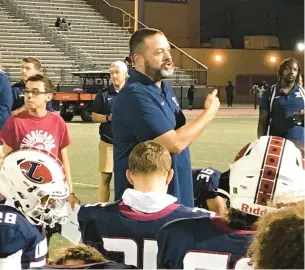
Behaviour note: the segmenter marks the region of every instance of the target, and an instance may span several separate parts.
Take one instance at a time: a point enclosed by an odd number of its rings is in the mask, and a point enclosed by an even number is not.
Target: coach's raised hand
[[[218,97],[217,96],[218,90],[216,89],[214,89],[213,92],[207,95],[204,105],[204,108],[206,111],[214,116],[215,116],[220,106],[220,102]]]

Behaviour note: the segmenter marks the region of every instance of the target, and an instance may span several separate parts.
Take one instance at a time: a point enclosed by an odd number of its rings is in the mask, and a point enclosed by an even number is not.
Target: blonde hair
[[[152,141],[148,141],[146,142],[142,142],[135,146],[131,152],[129,156],[129,169],[132,174],[141,173],[147,174],[152,173],[160,173],[165,174],[170,171],[172,165],[172,161],[171,156],[168,150],[162,145],[156,142]]]
[[[49,260],[48,264],[59,265],[65,265],[68,260],[83,260],[85,265],[86,264],[96,263],[103,262],[108,262],[105,258],[99,251],[92,247],[84,244],[77,244],[79,245],[75,245],[68,247],[56,250],[56,254],[53,258]]]

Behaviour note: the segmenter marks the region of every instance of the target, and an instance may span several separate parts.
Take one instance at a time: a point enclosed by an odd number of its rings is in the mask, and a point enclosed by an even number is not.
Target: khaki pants
[[[99,146],[99,172],[106,173],[112,173],[113,171],[113,145],[111,144],[109,144],[103,141],[100,141]]]

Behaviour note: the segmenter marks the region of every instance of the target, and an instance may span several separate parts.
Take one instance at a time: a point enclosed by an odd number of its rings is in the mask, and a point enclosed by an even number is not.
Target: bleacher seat
[[[65,57],[71,58],[74,54],[78,54],[87,62],[93,65],[96,70],[107,71],[111,63],[117,60],[124,61],[125,57],[129,55],[128,43],[130,38],[130,35],[127,30],[114,23],[110,22],[90,6],[86,1],[80,0],[6,0],[11,2],[20,10],[34,21],[38,22],[48,29],[44,34],[48,41],[52,40],[55,34],[57,40],[61,40],[62,47],[69,48],[66,52]],[[72,31],[59,31],[54,26],[57,17],[64,18],[71,23]],[[169,81],[173,84],[176,84],[178,76],[183,82],[183,84],[190,84],[193,79],[182,71],[177,70],[176,75]],[[35,39],[33,34],[33,43],[38,44],[49,44],[46,40],[40,37]],[[48,58],[47,64],[50,65],[55,61],[55,58]],[[39,54],[42,57],[50,57],[49,55]],[[9,42],[9,37],[6,42]]]

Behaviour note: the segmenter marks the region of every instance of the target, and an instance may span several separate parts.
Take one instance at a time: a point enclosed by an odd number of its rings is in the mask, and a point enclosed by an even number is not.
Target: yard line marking
[[[202,159],[197,158],[193,158],[193,160],[199,162],[197,161],[208,163],[220,163],[218,164],[228,163],[224,160],[225,161],[210,161]]]
[[[98,188],[98,186],[96,185],[87,184],[75,182],[72,183],[77,185],[91,187]]]

